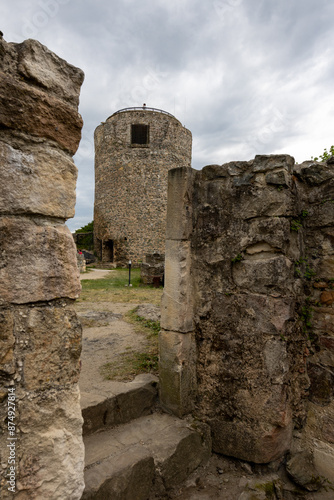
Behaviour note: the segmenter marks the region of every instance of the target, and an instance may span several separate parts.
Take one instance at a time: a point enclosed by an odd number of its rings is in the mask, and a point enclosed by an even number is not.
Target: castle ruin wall
[[[163,408],[180,416],[191,413],[211,426],[213,451],[256,463],[267,463],[280,459],[287,454],[297,457],[313,467],[311,476],[334,480],[333,400],[334,396],[333,318],[334,291],[334,171],[332,158],[327,163],[307,162],[299,165],[288,155],[257,155],[254,160],[206,166],[200,172],[187,167],[169,171],[165,276],[160,339],[160,391]]]
[[[71,233],[64,223],[74,212],[77,171],[72,158],[80,142],[82,121],[78,111],[79,92],[83,79],[83,72],[64,61],[35,40],[27,40],[20,44],[8,43],[0,39],[0,163],[2,179],[0,186],[0,460],[0,495],[2,499],[80,499],[83,489],[84,451],[82,437],[82,422],[78,386],[81,346],[81,327],[73,307],[73,302],[79,295],[80,285],[75,246]]]

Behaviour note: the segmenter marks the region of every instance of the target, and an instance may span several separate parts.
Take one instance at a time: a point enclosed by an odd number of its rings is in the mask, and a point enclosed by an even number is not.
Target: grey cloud
[[[75,160],[79,170],[76,218],[69,223],[74,228],[91,221],[93,204],[94,164],[93,132],[96,126],[119,108],[145,103],[172,112],[194,135],[193,165],[197,169],[208,163],[222,163],[231,159],[249,159],[256,153],[272,153],[284,150],[299,161],[317,154],[334,142],[332,136],[333,111],[331,102],[334,74],[332,49],[334,38],[332,24],[334,5],[330,0],[212,0],[206,2],[195,0],[148,1],[126,0],[98,1],[82,0],[19,0],[3,6],[2,29],[7,41],[20,41],[27,37],[22,33],[35,30],[35,37],[73,64],[82,68],[86,75],[80,99],[80,111],[84,120],[83,138]],[[47,5],[55,10],[44,23],[40,13],[47,12]]]

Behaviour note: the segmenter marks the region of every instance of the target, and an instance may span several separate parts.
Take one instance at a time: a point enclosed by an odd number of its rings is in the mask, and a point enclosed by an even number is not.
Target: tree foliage
[[[94,225],[93,221],[82,227],[76,230],[75,233],[81,235],[79,236],[78,236],[76,240],[78,249],[92,251],[94,247],[93,236],[93,229]],[[87,234],[82,234],[84,233],[89,233]]]
[[[78,229],[74,232],[77,233],[84,233],[93,232],[94,221],[91,222],[81,228]]]
[[[316,161],[320,161],[324,162],[325,161],[332,156],[334,156],[334,145],[332,145],[329,149],[328,151],[327,148],[325,148],[323,154],[318,157],[311,157],[312,160]]]

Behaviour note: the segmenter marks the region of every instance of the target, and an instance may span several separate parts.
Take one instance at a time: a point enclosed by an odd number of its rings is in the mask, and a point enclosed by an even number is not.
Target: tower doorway
[[[106,240],[103,242],[102,257],[102,262],[114,262],[114,241],[112,240]]]

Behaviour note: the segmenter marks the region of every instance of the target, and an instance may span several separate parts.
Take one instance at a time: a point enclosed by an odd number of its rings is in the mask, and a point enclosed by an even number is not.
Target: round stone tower
[[[123,264],[130,260],[135,264],[142,260],[146,253],[164,252],[165,242],[167,198],[167,174],[170,169],[183,166],[191,167],[192,134],[172,115],[159,109],[144,107],[138,108],[127,108],[116,112],[95,129],[95,195],[94,218],[94,236],[96,253],[103,262],[112,262],[116,264]]]

